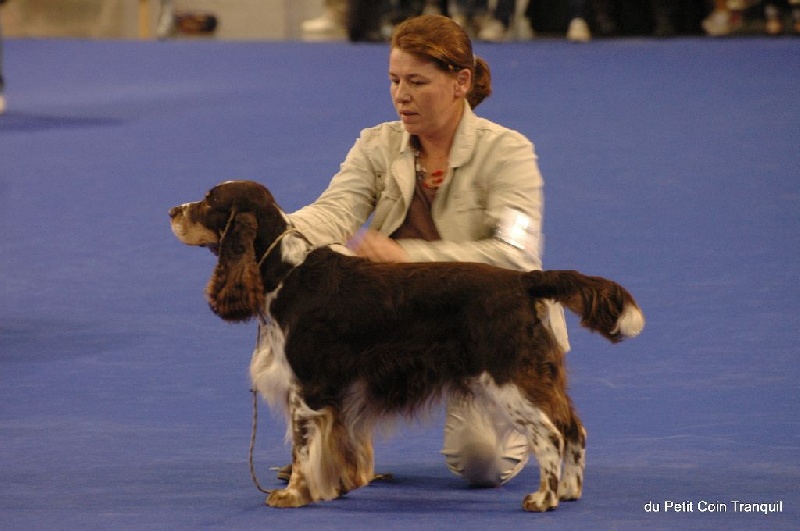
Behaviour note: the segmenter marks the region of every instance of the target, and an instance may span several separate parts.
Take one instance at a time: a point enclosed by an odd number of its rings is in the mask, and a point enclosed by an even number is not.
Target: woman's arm
[[[376,172],[369,159],[363,151],[363,136],[356,141],[341,166],[340,170],[333,178],[324,192],[311,204],[288,216],[298,229],[315,245],[343,244],[349,240],[366,221],[373,211],[377,196]]]

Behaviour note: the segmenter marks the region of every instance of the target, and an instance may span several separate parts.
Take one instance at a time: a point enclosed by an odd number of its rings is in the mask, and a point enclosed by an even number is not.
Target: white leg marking
[[[564,456],[564,466],[558,492],[560,500],[576,500],[581,497],[585,464],[585,447],[586,433],[585,429],[581,428],[582,432],[579,441],[571,441],[567,440]]]

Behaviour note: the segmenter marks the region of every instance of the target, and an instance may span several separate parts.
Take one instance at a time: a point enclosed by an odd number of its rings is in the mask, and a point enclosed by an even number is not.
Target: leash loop
[[[259,491],[266,494],[271,494],[272,491],[263,488],[258,479],[256,474],[254,460],[254,452],[257,429],[258,405],[258,392],[254,389],[250,389],[253,397],[253,412],[252,431],[249,449],[249,465],[251,477],[254,484]]]
[[[280,242],[282,241],[282,239],[290,234],[295,233],[299,235],[304,237],[300,231],[294,228],[289,228],[279,235],[271,244],[262,256],[258,263],[259,268],[266,259]]]

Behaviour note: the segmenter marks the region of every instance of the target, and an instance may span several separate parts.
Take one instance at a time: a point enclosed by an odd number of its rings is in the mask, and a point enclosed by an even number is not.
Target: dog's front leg
[[[315,410],[309,407],[296,386],[291,386],[289,393],[289,410],[291,421],[293,447],[292,452],[293,457],[292,472],[289,483],[285,489],[274,491],[268,497],[266,503],[274,507],[299,507],[321,500],[331,500],[339,497],[342,493],[342,465],[341,445],[333,429],[335,422],[334,412],[329,408]]]
[[[292,473],[287,487],[283,489],[272,491],[266,499],[266,504],[273,507],[286,508],[302,507],[315,501],[311,493],[306,476],[310,459],[313,431],[308,424],[310,419],[307,414],[303,414],[308,408],[294,385],[289,388],[288,406],[292,437]]]
[[[302,507],[313,502],[303,470],[297,457],[297,447],[293,448],[293,460],[291,477],[286,488],[272,491],[268,496],[266,500],[266,504],[272,507],[281,508],[291,508]]]
[[[298,465],[297,459],[293,457],[292,473],[288,484],[286,488],[272,491],[268,496],[266,500],[266,504],[272,507],[283,508],[292,508],[301,507],[309,504],[313,501],[306,481],[301,469]]]

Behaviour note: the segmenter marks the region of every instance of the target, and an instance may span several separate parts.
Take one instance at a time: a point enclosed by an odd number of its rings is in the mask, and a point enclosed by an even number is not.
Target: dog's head
[[[272,195],[263,185],[250,181],[228,181],[210,189],[202,200],[174,207],[169,211],[172,231],[181,242],[188,245],[207,247],[218,256],[218,263],[206,289],[206,295],[211,309],[220,317],[229,321],[245,321],[260,314],[264,301],[264,289],[258,259],[267,247],[286,227],[286,222]]]
[[[213,252],[219,244],[222,236],[236,224],[237,218],[255,217],[260,213],[267,212],[275,203],[273,196],[264,186],[252,181],[229,181],[217,185],[207,192],[202,200],[173,207],[170,212],[172,231],[181,242],[190,245],[209,247]]]

